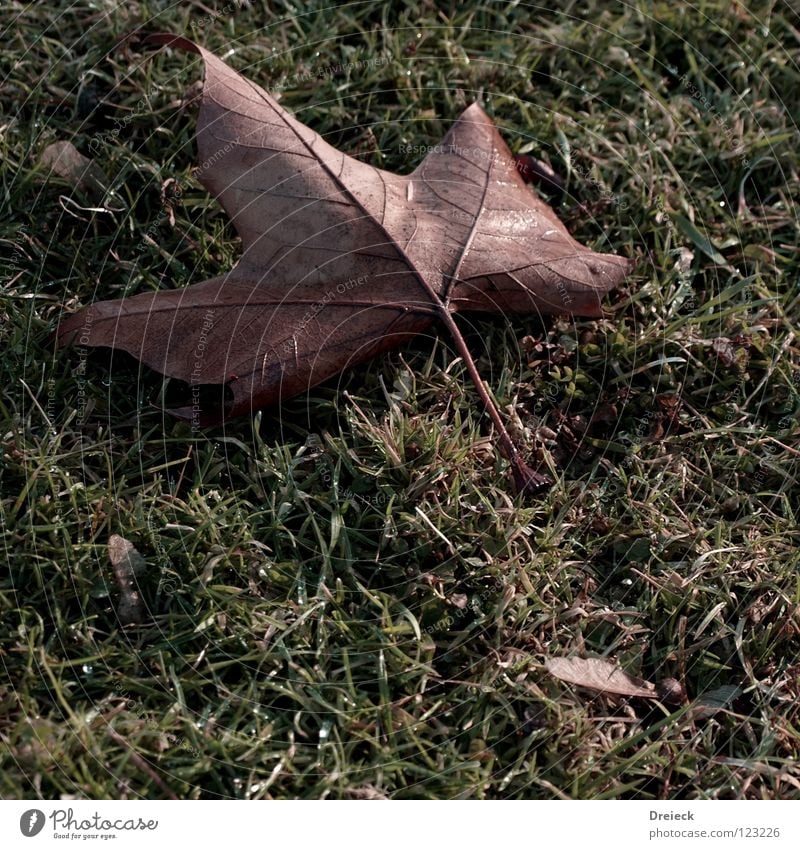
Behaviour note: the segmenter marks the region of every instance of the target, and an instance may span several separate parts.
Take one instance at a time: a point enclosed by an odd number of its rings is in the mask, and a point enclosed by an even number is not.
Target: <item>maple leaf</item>
[[[184,288],[95,303],[64,320],[56,332],[59,343],[111,347],[127,351],[158,372],[194,385],[217,385],[229,387],[233,399],[216,410],[204,410],[199,420],[204,425],[287,399],[355,365],[405,342],[438,321],[446,325],[498,433],[504,454],[511,462],[517,490],[537,489],[548,481],[524,464],[482,382],[453,314],[469,310],[503,314],[539,312],[601,316],[601,296],[622,282],[633,261],[593,251],[575,241],[553,212],[522,179],[513,157],[490,118],[476,102],[459,117],[445,137],[410,175],[397,175],[348,157],[289,114],[267,93],[204,48],[183,37],[158,33],[147,40],[200,54],[206,67],[197,131],[200,180],[222,204],[242,240],[242,259],[224,275]],[[185,406],[170,412],[191,419],[197,411]]]

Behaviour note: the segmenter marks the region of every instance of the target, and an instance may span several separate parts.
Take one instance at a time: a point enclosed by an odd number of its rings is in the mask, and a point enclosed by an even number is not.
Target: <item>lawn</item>
[[[0,294],[0,535],[4,565],[0,579],[0,795],[4,798],[800,798],[800,551],[798,464],[800,453],[800,153],[800,17],[784,2],[557,2],[555,10],[515,2],[302,4],[77,2],[5,3],[0,58],[2,188]],[[547,161],[566,183],[565,195],[545,195],[576,238],[596,249],[639,258],[627,287],[605,298],[603,319],[467,316],[458,319],[482,375],[523,449],[556,480],[541,497],[516,497],[489,420],[446,331],[436,330],[279,406],[200,432],[164,413],[179,388],[124,354],[54,348],[51,335],[62,317],[98,300],[187,285],[226,272],[239,256],[239,242],[222,209],[197,181],[194,133],[201,66],[196,57],[121,39],[133,31],[186,33],[280,97],[281,104],[341,149],[391,171],[409,172],[470,102],[480,98],[513,151]],[[685,697],[672,702],[610,696],[560,682],[544,668],[553,656],[601,657],[653,683],[675,678]],[[100,200],[37,164],[48,143],[69,140],[111,179],[113,193]],[[126,594],[108,560],[112,534],[136,546],[139,622],[119,621]]]

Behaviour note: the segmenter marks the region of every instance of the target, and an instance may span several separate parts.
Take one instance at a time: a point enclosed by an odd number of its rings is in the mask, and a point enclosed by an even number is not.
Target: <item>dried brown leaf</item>
[[[455,122],[443,141],[408,176],[387,172],[343,154],[289,114],[271,96],[202,47],[185,38],[160,33],[150,40],[201,55],[206,71],[198,123],[199,180],[219,199],[241,237],[244,255],[231,271],[181,290],[142,293],[126,299],[96,303],[65,319],[58,329],[58,343],[120,348],[165,375],[193,384],[225,386],[233,398],[217,409],[177,408],[170,412],[203,425],[284,400],[406,341],[438,321],[445,324],[495,426],[519,489],[533,491],[549,482],[524,464],[483,384],[452,314],[469,310],[493,313],[569,313],[600,317],[602,295],[625,280],[633,261],[614,255],[597,253],[575,241],[555,214],[522,179],[510,151],[485,111],[475,102]]]
[[[711,349],[718,358],[727,366],[733,366],[736,362],[736,350],[730,339],[726,337],[718,337],[712,340]]]
[[[117,608],[117,614],[121,623],[126,624],[140,623],[143,618],[143,607],[142,600],[138,591],[136,576],[144,570],[146,563],[144,559],[131,542],[114,533],[109,539],[108,546],[108,555],[119,591],[119,602]]]
[[[558,657],[550,657],[545,659],[545,667],[550,674],[562,681],[599,692],[608,693],[625,696],[655,699],[659,697],[657,687],[651,683],[625,672],[612,662],[598,658]]]
[[[99,166],[92,160],[82,155],[70,141],[59,141],[48,145],[44,150],[40,158],[40,164],[46,173],[51,173],[61,177],[94,201],[100,201],[105,196],[109,183],[108,179]]]

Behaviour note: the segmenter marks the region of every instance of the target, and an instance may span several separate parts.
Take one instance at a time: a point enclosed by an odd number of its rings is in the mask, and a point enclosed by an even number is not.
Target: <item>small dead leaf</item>
[[[146,562],[136,549],[133,544],[121,536],[114,534],[109,538],[108,549],[108,554],[120,595],[116,612],[122,625],[140,623],[143,618],[143,605],[137,586],[136,575],[141,573],[146,566]]]
[[[545,667],[550,674],[562,681],[599,692],[608,693],[625,696],[653,699],[659,698],[658,691],[655,685],[625,672],[612,662],[599,658],[554,657],[545,659]]]
[[[679,411],[682,403],[679,395],[672,393],[664,393],[656,396],[655,400],[660,409],[666,413],[673,414]]]
[[[106,194],[109,183],[108,179],[102,170],[96,163],[82,155],[70,141],[60,141],[48,145],[44,150],[40,158],[40,164],[48,175],[54,174],[65,180],[92,200],[98,202],[102,200]]]
[[[730,339],[726,337],[716,337],[711,344],[711,349],[713,352],[723,364],[729,367],[734,365],[736,361],[735,349]]]
[[[732,339],[725,337],[718,337],[711,341],[711,350],[726,367],[740,370],[745,368],[749,359],[747,348],[751,346],[752,342],[748,336],[738,335]]]
[[[680,273],[685,273],[689,271],[694,260],[694,253],[689,249],[681,245],[678,250],[678,258],[673,268]]]
[[[552,484],[552,479],[548,476],[534,470],[525,464],[521,462],[512,467],[512,472],[515,486],[517,493],[528,495],[537,495],[548,489]]]
[[[681,421],[679,416],[682,406],[682,402],[679,395],[672,393],[666,393],[655,396],[655,401],[659,409],[654,418],[650,438],[654,440],[660,439],[669,431],[678,430],[681,426]]]

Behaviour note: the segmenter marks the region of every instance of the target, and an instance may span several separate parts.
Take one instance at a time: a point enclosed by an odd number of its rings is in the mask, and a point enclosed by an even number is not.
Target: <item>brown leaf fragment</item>
[[[126,351],[160,373],[192,385],[217,386],[217,407],[182,406],[170,412],[204,426],[288,399],[349,368],[405,343],[438,321],[448,330],[492,423],[519,490],[540,490],[547,480],[525,466],[476,367],[453,315],[458,312],[573,314],[601,317],[603,294],[620,285],[633,266],[632,259],[597,253],[575,241],[550,207],[522,179],[510,151],[481,105],[473,103],[455,120],[446,136],[410,175],[393,174],[341,153],[282,108],[274,98],[198,44],[179,36],[158,33],[148,40],[199,55],[206,69],[197,129],[198,177],[226,210],[242,241],[243,254],[234,268],[212,279],[172,291],[146,292],[119,300],[97,302],[66,318],[57,330],[58,343],[113,347]]]
[[[677,431],[682,425],[679,414],[682,408],[682,401],[679,395],[672,393],[664,393],[656,396],[655,400],[658,410],[653,419],[653,425],[649,436],[653,440],[659,440],[668,432]]]
[[[711,344],[711,350],[723,364],[729,367],[736,363],[736,357],[735,348],[730,339],[726,337],[716,337]]]
[[[43,151],[39,161],[47,176],[53,174],[65,180],[94,202],[100,202],[106,194],[109,184],[108,179],[100,167],[92,160],[82,155],[70,141],[59,141],[48,145]]]
[[[117,607],[117,615],[122,625],[142,623],[143,618],[143,604],[138,589],[136,578],[144,569],[146,564],[144,559],[131,542],[121,536],[114,534],[109,538],[108,547],[108,555],[119,591],[119,601]]]
[[[537,495],[546,491],[552,486],[553,482],[549,476],[538,472],[532,469],[522,461],[512,464],[512,474],[516,491],[518,494],[531,495]]]
[[[748,349],[753,345],[750,337],[740,334],[732,338],[718,337],[711,341],[711,350],[726,367],[740,371],[746,367],[749,359]]]
[[[656,396],[654,400],[663,413],[673,415],[680,411],[682,404],[680,396],[674,393],[663,393]]]
[[[564,682],[599,692],[625,696],[653,699],[660,698],[655,685],[625,672],[612,662],[598,658],[558,657],[548,657],[545,661],[545,667],[550,674]]]

